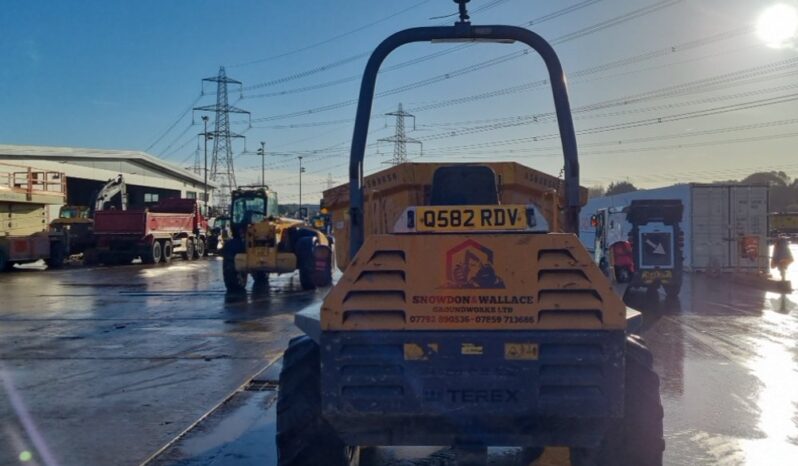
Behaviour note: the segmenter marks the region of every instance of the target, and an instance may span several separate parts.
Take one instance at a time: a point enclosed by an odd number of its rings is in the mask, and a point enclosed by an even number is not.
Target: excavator
[[[295,322],[304,335],[292,339],[284,355],[278,390],[276,440],[279,466],[341,466],[367,463],[376,446],[451,446],[459,465],[486,464],[488,446],[520,446],[527,465],[550,446],[567,448],[572,466],[661,466],[664,447],[659,380],[652,366],[652,354],[634,331],[640,324],[640,314],[626,307],[577,237],[580,211],[588,196],[579,183],[579,162],[565,76],[557,54],[542,37],[524,27],[471,24],[467,9],[468,0],[458,0],[459,20],[453,25],[403,29],[384,40],[370,56],[361,83],[349,163],[349,184],[323,193],[332,213],[338,263],[343,274],[318,307],[296,313]],[[377,75],[385,58],[402,45],[423,42],[523,43],[537,52],[545,63],[551,85],[564,158],[563,179],[515,163],[405,163],[364,177],[363,164]]]
[[[118,204],[120,210],[127,210],[128,204],[126,186],[123,175],[121,174],[108,180],[92,197],[91,206],[65,205],[59,209],[59,217],[50,223],[51,231],[66,234],[68,255],[82,254],[93,245],[94,241],[93,233],[94,213],[109,208],[115,208]],[[118,196],[118,203],[114,205],[114,199]]]

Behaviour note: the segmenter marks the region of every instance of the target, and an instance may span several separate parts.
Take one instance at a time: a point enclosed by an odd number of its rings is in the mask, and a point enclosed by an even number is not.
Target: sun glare
[[[759,17],[756,28],[758,35],[763,42],[770,47],[777,48],[783,48],[792,45],[798,31],[798,10],[793,6],[785,4],[776,4],[766,9]]]

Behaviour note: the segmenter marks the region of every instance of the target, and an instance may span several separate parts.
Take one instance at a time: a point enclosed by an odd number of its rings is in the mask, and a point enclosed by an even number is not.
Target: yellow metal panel
[[[434,171],[439,167],[458,165],[454,163],[404,163],[364,177],[364,235],[391,233],[393,226],[406,207],[428,205]],[[562,224],[558,207],[565,203],[561,179],[513,162],[492,162],[487,164],[496,174],[501,204],[536,204],[553,231],[557,231],[557,225]],[[324,191],[324,204],[330,211],[336,243],[336,263],[342,271],[349,265],[349,183]],[[580,188],[580,199],[583,205],[587,200],[587,188]]]
[[[544,234],[508,233],[500,234],[442,235],[438,234],[396,235],[373,235],[367,238],[359,254],[325,299],[322,310],[322,326],[323,330],[482,329],[625,329],[625,306],[576,237],[569,234]],[[393,273],[373,273],[388,270]]]

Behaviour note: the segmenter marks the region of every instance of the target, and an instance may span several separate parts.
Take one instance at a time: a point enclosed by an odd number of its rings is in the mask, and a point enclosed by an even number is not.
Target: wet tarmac
[[[213,258],[195,262],[175,262],[168,266],[125,266],[109,268],[68,267],[57,271],[17,271],[0,275],[0,465],[38,464],[43,465],[134,465],[141,463],[189,427],[277,357],[297,331],[293,326],[293,313],[318,301],[322,292],[302,292],[290,277],[273,280],[272,291],[251,292],[245,297],[226,297],[221,279],[221,261]]]
[[[273,440],[276,393],[273,384],[279,372],[279,355],[289,337],[297,332],[290,326],[293,312],[320,300],[321,293],[302,293],[283,282],[272,294],[251,294],[243,301],[225,301],[217,275],[221,265],[212,261],[151,268],[135,267],[38,273],[18,273],[0,277],[4,300],[0,305],[0,362],[7,399],[0,402],[0,464],[20,464],[18,457],[23,448],[43,459],[47,451],[55,461],[27,464],[136,464],[158,452],[149,464],[160,465],[276,465]],[[630,304],[644,311],[643,334],[654,353],[665,413],[666,465],[794,465],[798,456],[798,293],[783,295],[733,283],[728,278],[689,273],[678,301],[648,300],[645,296],[629,295]],[[381,466],[449,466],[452,457],[445,449],[380,449]],[[492,450],[489,464],[499,466],[518,464],[513,450]],[[567,452],[553,448],[535,465],[568,465]],[[798,266],[794,264],[787,277],[798,285]],[[166,271],[177,267],[186,268],[179,278]],[[90,280],[104,284],[91,290]]]

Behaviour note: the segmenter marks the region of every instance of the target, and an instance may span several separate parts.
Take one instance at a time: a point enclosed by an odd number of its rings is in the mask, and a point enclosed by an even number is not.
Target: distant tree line
[[[766,185],[770,187],[769,194],[769,209],[774,212],[798,212],[798,178],[792,179],[783,171],[756,172],[740,180],[718,181],[714,184],[723,184]],[[636,191],[639,189],[630,181],[617,181],[609,184],[606,188],[600,185],[588,188],[589,198],[593,198]]]

